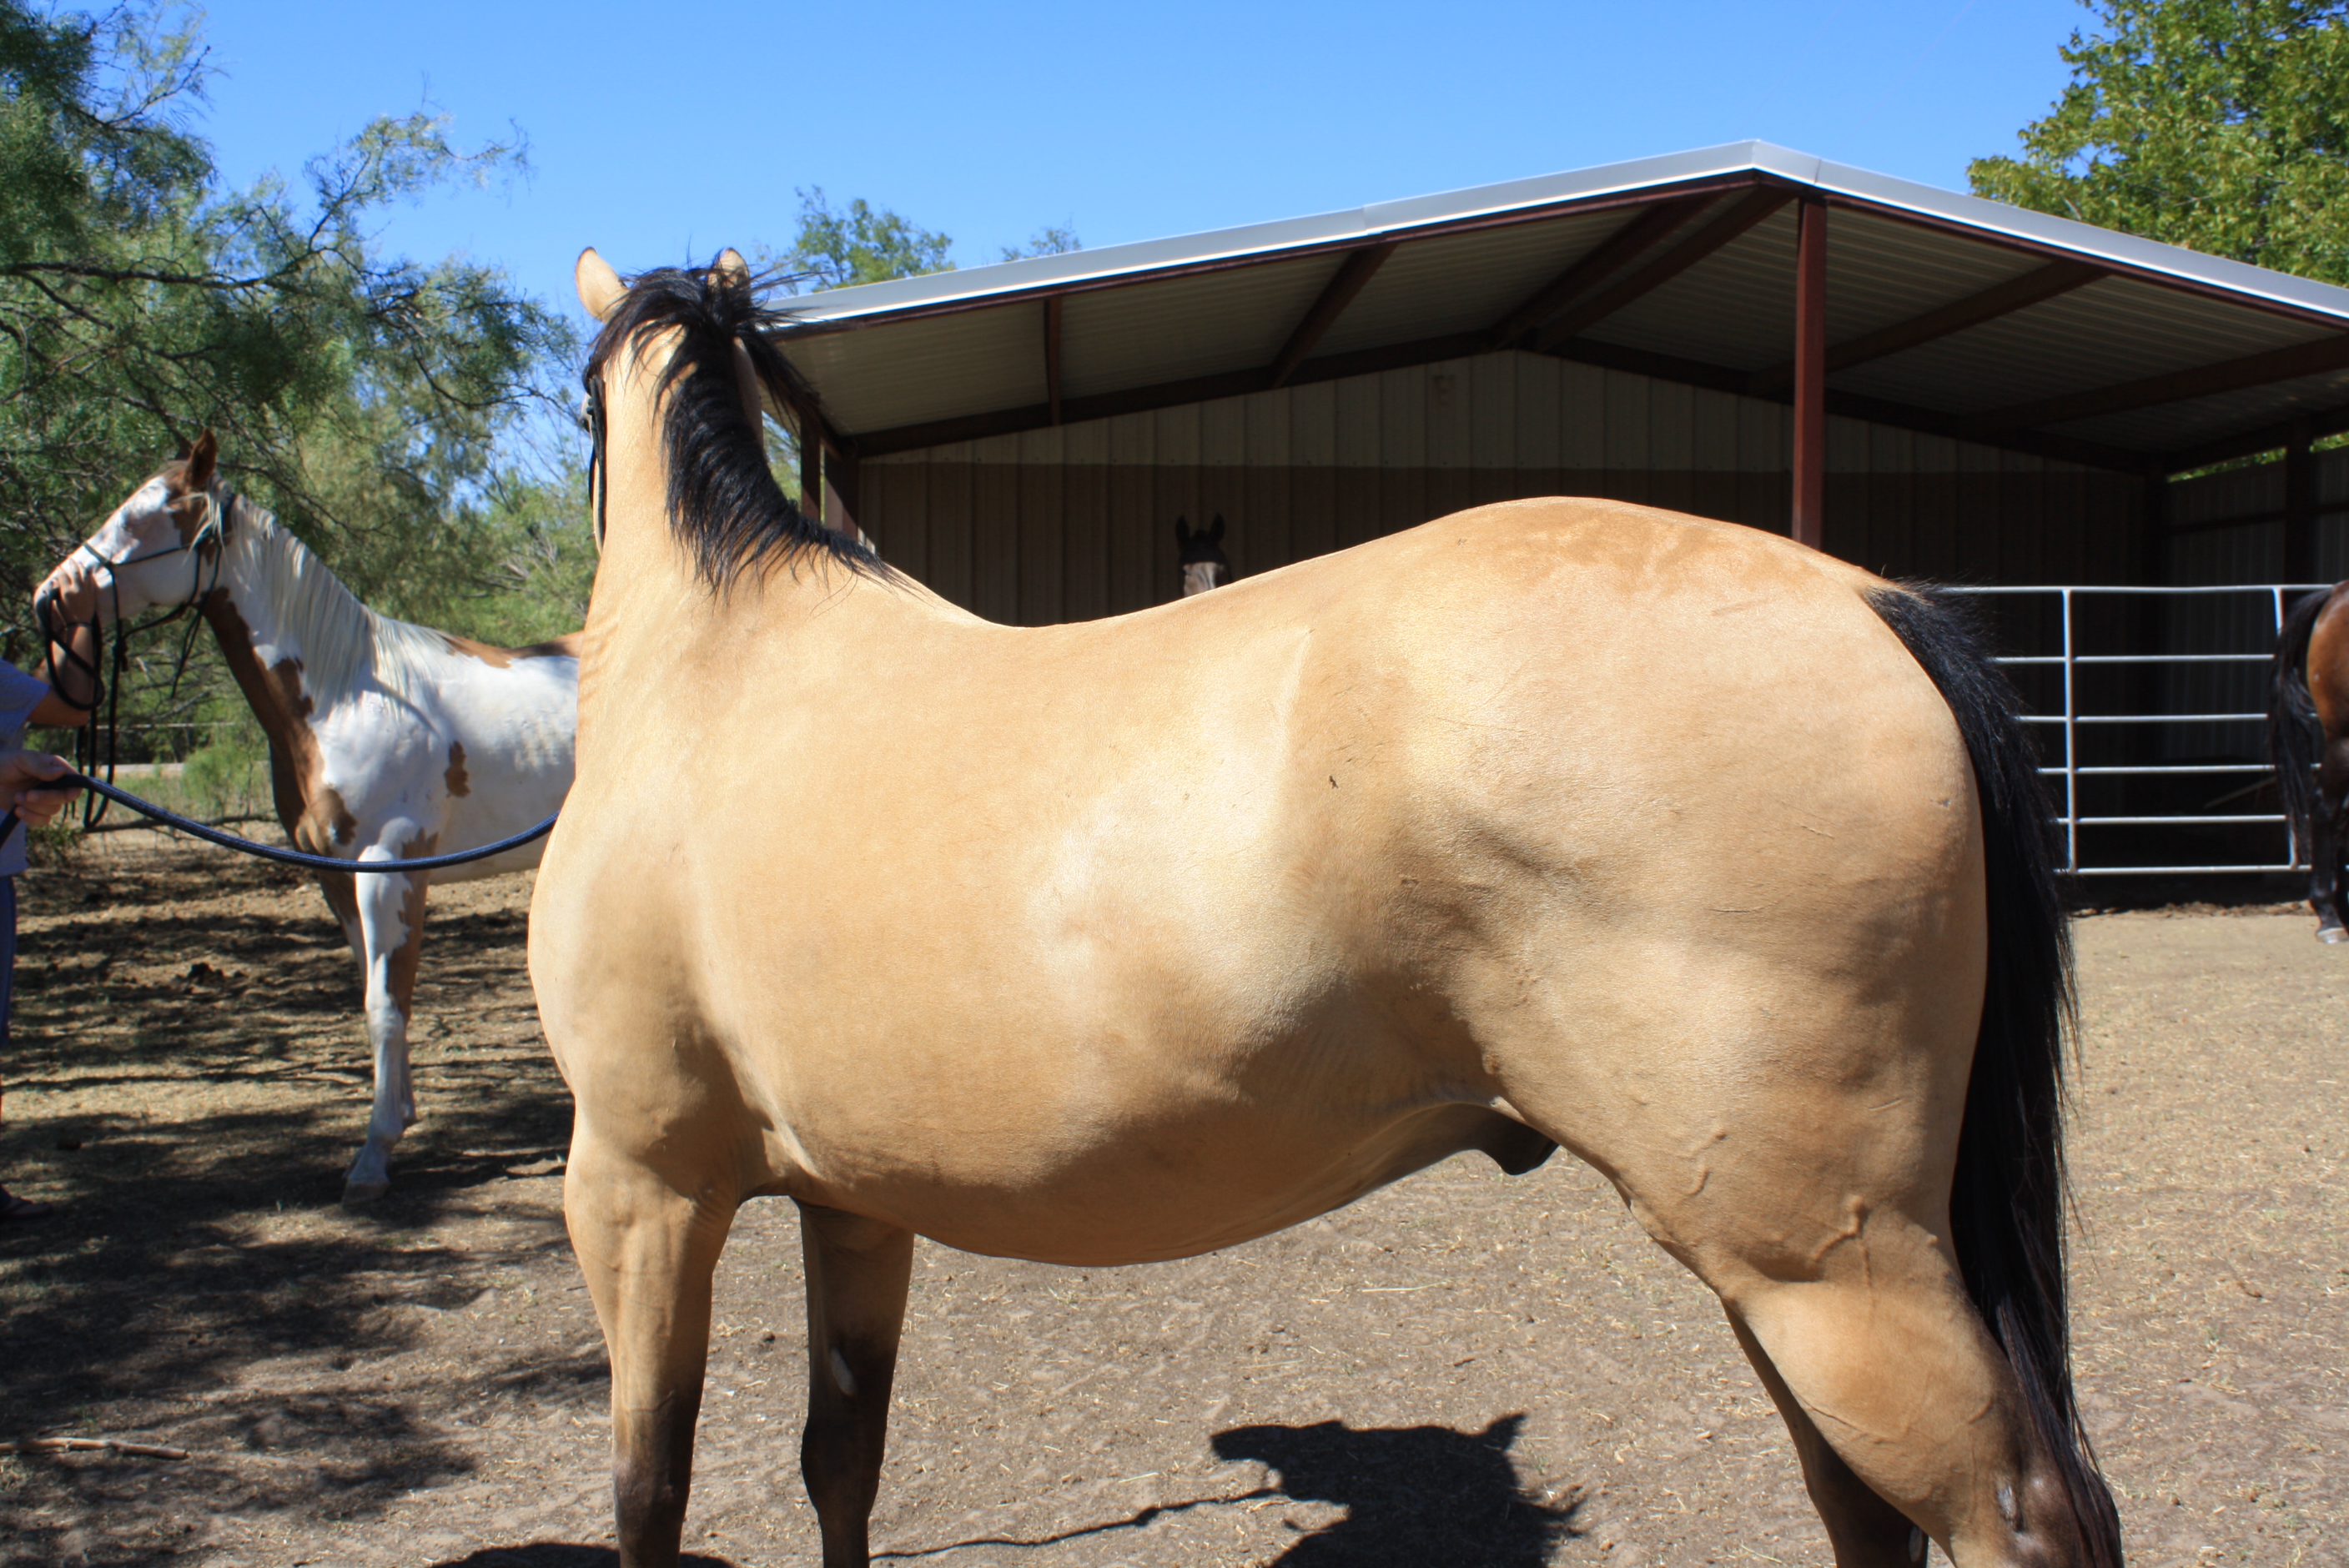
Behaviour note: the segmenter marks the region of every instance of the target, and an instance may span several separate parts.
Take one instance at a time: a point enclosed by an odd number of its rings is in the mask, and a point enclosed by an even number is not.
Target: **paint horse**
[[[1711,1287],[1789,1429],[1840,1564],[1913,1565],[1934,1539],[1964,1568],[2117,1568],[2118,1522],[2080,1438],[2066,1353],[2059,1117],[2068,952],[2031,741],[1961,611],[1774,535],[1620,503],[1551,499],[1488,506],[1124,617],[1024,629],[981,622],[802,517],[773,483],[755,427],[761,398],[808,406],[739,258],[623,281],[589,251],[577,284],[602,328],[588,363],[604,550],[583,645],[578,778],[535,884],[529,959],[547,1037],[576,1100],[565,1216],[610,1350],[619,1554],[634,1568],[677,1563],[711,1324],[713,1270],[740,1203],[785,1194],[801,1205],[809,1315],[808,1418],[802,1456],[829,1568],[864,1563],[916,1235],[968,1251],[1092,1267],[1196,1255],[1308,1220],[1456,1151],[1526,1172],[1561,1145],[1608,1176],[1646,1231]]]
[[[1225,520],[1217,513],[1209,528],[1195,533],[1188,526],[1186,518],[1178,517],[1174,526],[1183,585],[1182,596],[1186,598],[1228,584],[1235,579],[1230,561],[1222,545],[1226,531]]]
[[[2311,862],[2310,903],[2318,916],[2318,939],[2330,944],[2349,941],[2349,902],[2344,902],[2344,858],[2349,843],[2349,583],[2302,598],[2285,617],[2271,671],[2269,750],[2282,803],[2298,849]]]
[[[575,635],[522,650],[491,646],[377,614],[265,510],[228,491],[216,470],[216,447],[210,433],[142,484],[41,587],[48,633],[194,601],[268,739],[274,809],[289,837],[302,850],[360,861],[460,852],[524,830],[558,810],[572,781],[578,666]],[[536,843],[462,867],[429,873],[320,873],[320,884],[360,964],[375,1091],[367,1137],[346,1178],[345,1202],[366,1202],[388,1191],[389,1151],[416,1116],[408,1035],[430,881],[465,881],[534,866],[543,845]]]

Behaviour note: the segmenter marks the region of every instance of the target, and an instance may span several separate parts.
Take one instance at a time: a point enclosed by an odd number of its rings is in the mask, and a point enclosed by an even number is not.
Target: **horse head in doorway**
[[[1186,598],[1230,583],[1235,576],[1230,561],[1222,545],[1226,531],[1225,521],[1218,513],[1207,529],[1193,531],[1187,523],[1187,517],[1178,517],[1174,526],[1183,580],[1182,595]]]

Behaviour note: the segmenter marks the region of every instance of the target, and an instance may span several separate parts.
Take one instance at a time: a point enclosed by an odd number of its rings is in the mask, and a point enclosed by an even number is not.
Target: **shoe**
[[[54,1205],[24,1198],[7,1193],[5,1189],[0,1189],[0,1224],[37,1220],[47,1217],[54,1212]]]

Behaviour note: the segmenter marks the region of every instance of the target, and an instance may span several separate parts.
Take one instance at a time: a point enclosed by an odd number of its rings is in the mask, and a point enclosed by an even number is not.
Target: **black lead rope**
[[[427,871],[471,863],[529,844],[548,834],[559,818],[559,811],[524,831],[472,850],[443,855],[396,860],[358,861],[309,853],[245,839],[171,811],[117,788],[73,770],[54,779],[42,780],[35,788],[79,788],[94,791],[171,828],[216,845],[263,859],[316,871],[386,874]],[[0,846],[5,846],[19,820],[13,810],[0,822]]]

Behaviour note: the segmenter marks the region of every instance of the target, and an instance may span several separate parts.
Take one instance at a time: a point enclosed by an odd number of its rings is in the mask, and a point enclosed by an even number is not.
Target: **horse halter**
[[[190,613],[219,584],[224,554],[224,519],[240,498],[233,494],[225,499],[207,490],[208,517],[194,533],[177,545],[109,561],[85,539],[67,559],[86,555],[107,573],[115,604],[112,681],[106,677],[106,625],[95,603],[88,622],[70,622],[60,609],[57,592],[46,584],[35,602],[36,619],[47,644],[53,671],[61,664],[88,677],[90,700],[84,703],[56,685],[52,692],[68,707],[93,715],[102,703],[108,709],[103,727],[94,723],[75,732],[76,769],[93,774],[102,763],[109,784],[114,779],[119,742],[119,705],[131,638]],[[190,596],[170,610],[136,627],[126,623],[120,610],[119,569],[182,553],[191,554],[191,573]],[[200,619],[192,615],[174,667],[171,692],[174,697],[190,656]],[[83,800],[84,830],[97,826],[110,802],[99,794],[87,793]],[[85,625],[91,629],[96,662],[84,659],[73,644],[73,634]],[[210,583],[202,582],[207,544],[212,570]]]

